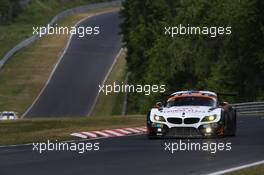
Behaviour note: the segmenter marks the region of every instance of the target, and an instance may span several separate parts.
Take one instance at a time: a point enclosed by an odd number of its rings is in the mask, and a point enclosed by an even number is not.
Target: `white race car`
[[[16,112],[8,111],[3,111],[5,112],[1,112],[0,115],[0,120],[16,120],[17,119],[17,115]]]
[[[219,103],[216,93],[208,91],[180,91],[171,94],[167,100],[166,104],[164,105],[160,102],[156,104],[156,107],[150,110],[147,117],[148,138],[165,137],[200,137],[223,136],[234,136],[236,133],[236,110],[230,105],[226,102]]]

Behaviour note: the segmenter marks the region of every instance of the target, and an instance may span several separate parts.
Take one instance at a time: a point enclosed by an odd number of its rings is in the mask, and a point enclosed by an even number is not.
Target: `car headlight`
[[[154,115],[154,119],[157,121],[160,121],[165,122],[165,118],[162,116]]]
[[[210,116],[205,116],[202,120],[202,122],[207,122],[214,121],[216,119],[217,115],[208,115]]]

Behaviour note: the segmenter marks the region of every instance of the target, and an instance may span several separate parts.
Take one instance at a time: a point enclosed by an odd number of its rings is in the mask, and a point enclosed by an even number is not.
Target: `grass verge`
[[[103,93],[101,93],[98,98],[96,105],[92,114],[92,116],[100,116],[104,115],[105,116],[116,115],[120,115],[122,111],[122,106],[124,97],[124,93],[113,93],[106,95]],[[120,85],[123,81],[124,82],[126,70],[126,58],[125,60],[126,54],[126,50],[122,49],[121,53],[119,55],[116,59],[116,62],[112,69],[112,70],[107,79],[105,83],[106,84],[112,84],[115,82]]]
[[[20,117],[32,103],[41,90],[48,78],[53,67],[57,61],[63,50],[68,40],[69,35],[50,35],[42,38],[32,44],[28,47],[22,50],[13,56],[0,71],[0,111],[17,111]],[[77,13],[72,15],[61,21],[60,26],[72,26],[85,17],[95,15],[99,13],[117,10],[120,8],[118,7],[107,7],[109,8],[104,8],[92,10],[86,13]]]
[[[119,128],[144,126],[145,122],[145,117],[138,115],[136,116],[107,116],[89,117],[75,118],[53,119],[26,119],[14,121],[6,121],[0,122],[0,133],[2,133],[0,136],[0,145],[7,145],[28,143],[37,142],[44,142],[48,140],[57,140],[59,141],[76,139],[78,138],[70,136],[71,133],[76,132],[91,130],[97,130]]]
[[[230,173],[225,174],[227,175],[259,175],[264,174],[264,164],[256,166],[255,166],[248,168],[237,171],[236,171]]]

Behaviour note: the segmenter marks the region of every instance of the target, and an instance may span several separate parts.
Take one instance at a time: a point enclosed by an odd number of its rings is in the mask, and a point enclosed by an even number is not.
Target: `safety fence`
[[[264,117],[264,102],[248,102],[244,103],[232,104],[236,109],[238,114],[241,115],[263,115]]]

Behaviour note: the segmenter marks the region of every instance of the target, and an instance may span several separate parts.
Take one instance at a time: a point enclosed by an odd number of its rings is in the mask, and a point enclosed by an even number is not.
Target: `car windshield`
[[[212,106],[212,107],[216,106],[216,100],[210,98],[198,97],[184,97],[180,98],[176,98],[173,100],[167,102],[167,107],[178,106]]]
[[[13,113],[6,112],[2,113],[2,115],[7,116],[14,116],[14,113]]]

